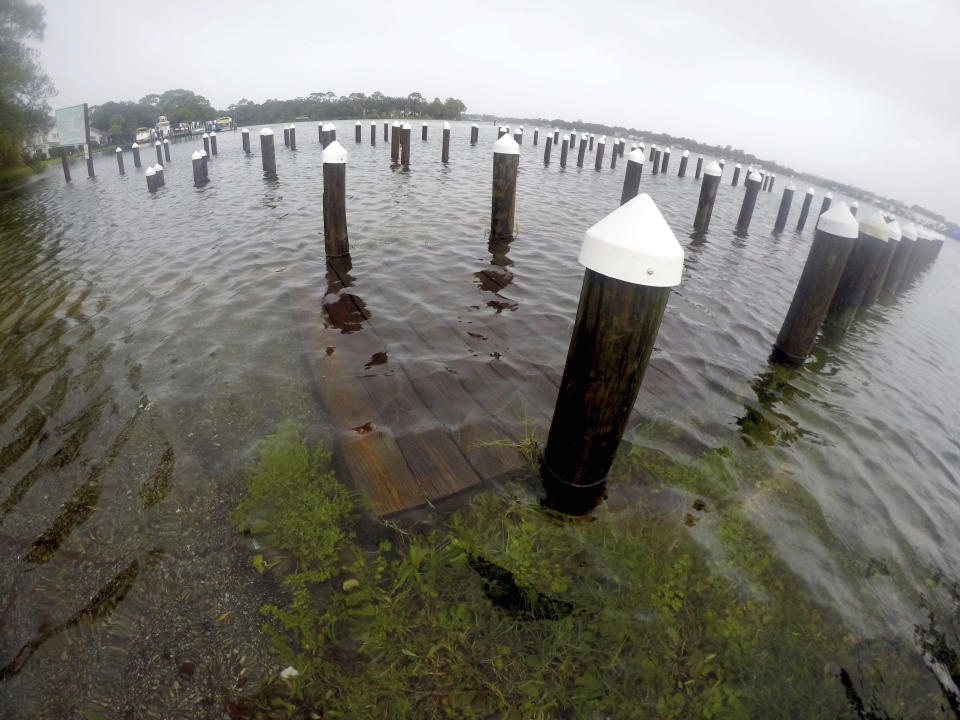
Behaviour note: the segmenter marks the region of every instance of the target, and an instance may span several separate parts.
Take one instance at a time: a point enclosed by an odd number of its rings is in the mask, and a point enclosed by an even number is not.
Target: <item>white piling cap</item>
[[[686,158],[690,156],[689,150],[685,150],[682,155],[682,157]]]
[[[401,129],[408,130],[412,129],[412,127],[409,123],[405,122],[404,122]]]
[[[631,144],[631,153],[635,150],[639,149],[637,148],[639,147],[635,144]]]
[[[762,182],[762,175],[756,171],[748,173],[747,180],[758,182]]]
[[[502,125],[498,127],[498,132],[503,133],[507,132],[507,128],[504,126]]]
[[[890,241],[895,242],[899,242],[902,237],[902,230],[899,223],[895,218],[888,223],[889,237]]]
[[[583,134],[582,132],[581,139],[583,140],[587,140],[588,138],[588,136],[586,132],[584,132]]]
[[[771,178],[775,178],[777,177],[775,173],[771,173]]]
[[[207,132],[203,133],[202,138],[209,138],[210,136]]]
[[[554,128],[554,132],[556,133],[559,133],[559,128]]]
[[[401,125],[399,121],[395,120],[392,124],[392,127],[401,127]]]
[[[578,261],[586,267],[603,275],[634,284],[656,287],[672,287],[680,284],[683,266],[684,253],[673,232],[649,195],[641,193],[586,230]]]
[[[878,211],[861,222],[859,227],[860,233],[887,242],[890,236],[890,230],[882,213]]]
[[[828,191],[825,196],[825,198],[833,200],[833,193]]]
[[[209,135],[212,137],[216,137],[216,132],[214,131]],[[291,126],[292,128],[292,125]]]
[[[427,122],[423,122],[422,125],[423,127],[427,127],[428,125],[428,123]]]
[[[154,176],[156,173],[155,169],[151,166],[146,169],[145,174],[147,176]]]
[[[361,125],[361,121],[357,120],[355,124],[356,126],[360,126]],[[371,123],[374,124],[376,123]]]
[[[134,142],[131,147],[131,149],[136,149],[139,147],[137,143],[135,142]]]
[[[752,166],[751,165],[748,169],[748,173],[752,173],[754,170]],[[739,163],[735,165],[735,169],[740,169],[741,167],[741,165]]]
[[[322,129],[322,127],[324,123],[322,122],[318,122],[317,125],[317,127]]]
[[[713,176],[720,176],[722,173],[720,165],[715,161],[711,161],[703,170],[703,174]]]
[[[335,126],[331,123],[325,123],[323,127],[324,132],[325,131],[334,131],[336,130]]]
[[[154,168],[155,172],[162,172],[163,170],[163,166],[159,163],[155,165],[154,164]]]
[[[123,153],[122,148],[118,147],[116,149],[117,154],[118,153]]]
[[[262,136],[271,136],[274,134],[273,133],[272,129],[268,128],[263,128],[260,132],[261,137]]]
[[[535,133],[539,133],[539,128],[535,128]]]
[[[446,130],[450,130],[451,128],[450,123],[446,121],[444,121],[443,125],[443,129]]]
[[[322,151],[321,158],[323,163],[344,164],[347,162],[348,153],[342,144],[334,140]]]
[[[155,146],[160,146],[161,144],[162,143],[158,140],[155,142]]]
[[[859,203],[856,201],[854,201],[851,205],[851,207],[855,208],[859,208]]]
[[[590,133],[589,136],[591,138],[595,138],[595,134],[594,133]]]
[[[916,241],[918,236],[916,225],[912,222],[908,222],[901,227],[902,239],[912,241]]]
[[[857,238],[859,231],[859,225],[846,204],[841,201],[831,205],[830,209],[820,216],[815,229],[835,236],[852,239]]]
[[[201,149],[198,151],[201,157],[201,158],[206,157],[207,157],[207,154],[205,150]]]
[[[796,192],[796,187],[794,183],[791,182],[786,189],[792,192]]]
[[[640,149],[644,148],[645,146],[643,142],[640,142],[638,146]]]
[[[493,144],[493,150],[495,154],[502,154],[519,155],[519,145],[509,134],[505,134]]]
[[[249,134],[249,129],[247,128],[243,128],[241,131],[242,134]]]
[[[634,149],[628,154],[627,159],[629,162],[633,162],[643,164],[645,159],[643,149],[641,148]]]
[[[805,194],[814,195],[815,195],[815,191],[814,188],[810,187],[809,186]]]
[[[165,138],[164,137],[163,143],[165,144],[169,144],[169,140]]]
[[[669,147],[664,150],[664,154],[670,154],[672,153],[672,149],[673,148]]]
[[[652,150],[653,149],[657,149],[657,145],[656,144],[652,144],[654,145],[651,145]]]
[[[616,141],[618,143],[624,143],[624,141],[622,137],[618,137]]]
[[[478,125],[475,123],[473,123],[471,127],[474,128],[478,128]]]
[[[376,127],[377,124],[376,121],[371,121],[370,125],[372,126],[370,127]],[[359,125],[359,120],[358,123]]]
[[[196,151],[192,153],[191,159],[193,160],[197,160],[202,158],[202,154],[198,151]]]

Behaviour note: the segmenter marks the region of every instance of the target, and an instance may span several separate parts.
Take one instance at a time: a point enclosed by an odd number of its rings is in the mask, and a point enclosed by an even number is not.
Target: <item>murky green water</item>
[[[244,495],[256,444],[282,421],[296,420],[310,439],[331,436],[304,365],[299,333],[287,295],[291,267],[322,278],[322,184],[315,126],[303,123],[294,157],[278,143],[278,182],[262,181],[259,158],[242,156],[239,134],[222,134],[207,189],[192,188],[188,144],[175,144],[165,189],[151,197],[127,153],[128,175],[117,178],[114,157],[98,159],[95,181],[76,171],[71,186],[53,168],[42,182],[0,200],[0,682],[0,714],[12,717],[63,717],[90,709],[109,717],[221,716],[224,696],[239,697],[282,668],[261,628],[260,605],[284,600],[284,590],[252,569],[249,539],[235,533],[228,516]],[[953,244],[896,304],[868,311],[839,344],[818,347],[814,360],[797,373],[782,374],[766,361],[809,247],[810,233],[770,235],[780,194],[761,194],[749,238],[732,235],[743,189],[723,183],[710,233],[702,243],[688,240],[699,184],[645,172],[642,188],[653,196],[688,252],[684,282],[670,301],[631,435],[633,454],[623,453],[603,523],[629,537],[647,512],[716,560],[738,545],[735,519],[766,532],[783,571],[849,633],[845,648],[854,655],[891,658],[911,672],[894,694],[927,706],[941,691],[921,659],[915,630],[929,623],[923,601],[938,606],[938,629],[950,614],[949,582],[958,576],[958,427],[960,398],[951,367],[960,350],[960,321],[951,282],[960,260]],[[491,263],[484,232],[489,215],[491,127],[481,128],[481,144],[469,147],[469,124],[455,124],[450,166],[439,165],[439,126],[427,144],[415,137],[411,172],[391,171],[387,145],[352,144],[352,123],[342,122],[338,133],[351,154],[347,180],[355,294],[381,323],[415,322],[427,332],[459,316],[481,321],[491,314],[540,329],[535,343],[491,350],[561,370],[581,277],[576,257],[584,229],[618,205],[624,164],[598,172],[542,165],[542,148],[523,145],[517,215],[520,235],[509,250],[509,286],[492,292],[473,278]],[[865,696],[896,681],[850,666],[851,682]],[[601,577],[617,577],[619,555],[596,555]],[[842,694],[838,667],[823,671],[823,687]],[[909,716],[902,708],[882,705],[890,717]],[[520,506],[536,502],[528,483]],[[430,357],[441,369],[450,358]]]

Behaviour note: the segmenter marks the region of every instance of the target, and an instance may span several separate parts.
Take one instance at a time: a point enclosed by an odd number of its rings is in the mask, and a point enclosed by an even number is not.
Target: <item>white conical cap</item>
[[[889,240],[890,232],[886,222],[881,212],[877,212],[869,216],[861,222],[859,227],[860,233],[886,242]]]
[[[119,147],[117,147],[116,150],[117,153],[121,153],[123,152],[121,148]]]
[[[209,138],[210,136],[207,132],[203,133],[202,138]]]
[[[392,124],[392,127],[401,127],[401,123],[399,121],[395,120]]]
[[[207,153],[205,150],[201,149],[198,151],[201,157],[207,157]],[[272,135],[272,131],[270,134]]]
[[[261,137],[262,136],[272,136],[273,132],[271,128],[263,128],[260,132]]]
[[[689,150],[684,150],[683,154],[682,152],[682,157],[687,158],[690,156]]]
[[[703,170],[703,174],[713,176],[720,176],[722,173],[721,167],[717,161],[711,161]]]
[[[145,172],[146,177],[147,176],[154,176],[156,173],[155,169],[151,166],[148,166]]]
[[[795,192],[796,188],[795,184],[791,182],[787,187],[786,189],[790,191],[791,192]]]
[[[376,127],[377,123],[376,121],[371,121],[370,123],[371,127]]]
[[[202,156],[200,152],[195,150],[192,154],[191,159],[194,160],[198,160],[202,158]]]
[[[359,120],[357,120],[355,124],[356,126],[360,126],[361,125],[361,121]]]
[[[851,207],[855,208],[859,208],[859,204],[858,201],[853,201],[851,205]]]
[[[854,239],[858,236],[859,228],[857,221],[850,211],[846,203],[840,201],[831,205],[830,209],[819,217],[816,227],[817,231],[844,238]]]
[[[402,126],[402,129],[407,130],[411,130],[412,128],[410,124],[406,122],[404,122]]]
[[[159,163],[154,165],[154,168],[155,172],[162,172],[163,170],[163,166]]]
[[[495,154],[506,154],[519,155],[519,144],[508,134],[503,135],[502,137],[493,144],[493,150]]]
[[[670,147],[668,147],[664,150],[664,154],[671,154],[672,152],[672,148]]]
[[[890,241],[895,242],[899,242],[902,237],[902,230],[899,223],[895,218],[888,223],[889,237]]]
[[[210,135],[212,138],[216,137],[216,132],[214,131],[213,130],[210,134]],[[292,128],[292,125],[291,126]]]
[[[336,129],[335,125],[331,123],[325,123],[323,127],[324,132],[325,131],[335,131]]]
[[[740,169],[741,167],[741,165],[739,163],[735,165],[735,169]],[[753,171],[752,165],[749,169],[748,167],[748,173],[750,172],[754,172]]]
[[[756,182],[761,183],[763,178],[760,173],[756,171],[748,173],[747,180]]]
[[[639,143],[638,147],[642,149],[646,147],[642,141],[641,143]]]
[[[343,145],[336,140],[334,140],[326,146],[321,155],[322,162],[325,164],[329,163],[336,164],[345,164],[347,161],[348,154]]]
[[[642,149],[638,148],[633,150],[628,154],[627,159],[629,162],[633,162],[643,164],[645,160],[644,153]]]
[[[805,194],[811,195],[815,195],[815,191],[814,188],[810,187],[809,186]]]
[[[602,136],[598,141],[597,140],[598,144],[605,144],[606,142],[605,136]]]
[[[155,143],[155,147],[161,145],[161,143],[158,139]]]
[[[243,128],[241,131],[242,134],[249,134],[249,129],[247,128]]]
[[[446,130],[450,130],[451,128],[450,123],[446,121],[443,124],[443,129]]]
[[[901,236],[903,240],[916,241],[918,236],[916,225],[912,222],[908,222],[901,227]]]
[[[828,191],[824,197],[827,199],[833,199],[833,193]]]
[[[639,194],[588,229],[579,256],[579,262],[586,267],[605,276],[640,285],[655,287],[672,287],[680,284],[683,266],[684,253],[673,232],[648,194]]]
[[[428,123],[427,122],[423,122],[422,125],[422,127],[428,127]]]
[[[165,138],[164,137],[163,143],[165,144],[169,144],[169,140]]]
[[[134,142],[131,147],[131,149],[136,149],[140,146],[135,142]]]

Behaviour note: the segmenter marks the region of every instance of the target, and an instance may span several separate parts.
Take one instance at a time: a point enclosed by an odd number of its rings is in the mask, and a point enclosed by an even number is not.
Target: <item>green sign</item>
[[[88,142],[87,135],[86,106],[85,104],[55,110],[56,122],[60,144],[64,146],[85,144]]]

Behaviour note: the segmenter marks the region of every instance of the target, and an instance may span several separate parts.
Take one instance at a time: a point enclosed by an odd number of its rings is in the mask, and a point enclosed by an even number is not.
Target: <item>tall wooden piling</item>
[[[322,152],[323,174],[323,213],[325,248],[327,258],[343,257],[349,255],[349,247],[345,201],[345,175],[348,153],[341,144],[334,139]]]
[[[449,159],[450,136],[451,130],[450,123],[445,121],[443,124],[442,147],[441,159],[444,164],[448,163]]]
[[[88,142],[84,147],[85,161],[87,168],[88,173],[88,177],[92,178],[95,177],[94,167],[92,154],[92,150]]]
[[[777,234],[784,230],[791,206],[796,187],[792,184],[784,189],[775,223],[774,230]]]
[[[250,154],[251,150],[250,148],[249,129],[244,127],[241,131],[242,147],[245,154]]]
[[[639,195],[587,230],[579,258],[585,269],[578,310],[540,470],[549,506],[566,513],[582,514],[592,509],[605,493],[605,479],[638,395],[671,290],[680,283],[684,252],[649,195]]]
[[[821,215],[825,212],[831,207],[833,196],[831,192],[827,192],[824,197],[821,206],[819,215]]]
[[[797,226],[796,228],[797,232],[802,232],[804,228],[815,192],[811,186],[806,192],[798,220]]]
[[[672,148],[668,147],[663,152],[662,157],[662,161],[660,171],[663,175],[667,172],[672,151]]]
[[[619,152],[619,144],[615,142],[612,147],[610,155],[611,161],[610,166],[611,170],[616,168],[616,163]]]
[[[552,148],[553,140],[552,136],[548,134],[545,140],[545,147],[543,159],[544,159],[544,165],[549,165],[551,160],[551,152]]]
[[[194,186],[198,188],[202,187],[206,182],[203,172],[202,156],[200,151],[195,151],[191,157],[194,182]]]
[[[760,174],[755,171],[748,175],[745,181],[745,193],[737,223],[736,228],[737,233],[743,234],[747,234],[758,196],[761,189],[762,181]]]
[[[850,254],[856,242],[859,231],[858,225],[844,203],[840,202],[828,212],[821,215],[818,219],[812,244],[791,303],[775,343],[773,357],[776,361],[802,364],[808,356],[831,303]]]
[[[208,133],[203,133],[202,138],[203,149],[209,159],[211,150],[210,149],[210,137]]]
[[[883,215],[879,212],[860,222],[858,238],[850,254],[827,313],[825,328],[834,336],[842,335],[848,328],[861,304],[868,285],[885,250],[889,239],[889,229]]]
[[[519,144],[508,135],[504,135],[493,144],[493,172],[490,240],[506,240],[513,237],[515,222],[515,203],[519,157]]]
[[[162,164],[158,163],[154,166],[155,180],[156,185],[158,188],[165,185],[164,172]]]
[[[390,140],[391,144],[391,163],[395,165],[399,163],[400,155],[400,145],[402,130],[400,123],[397,121],[393,121],[391,129],[391,136]]]
[[[161,143],[159,140],[155,142],[155,146],[154,144],[157,161],[157,163],[162,164],[163,160]]]
[[[902,273],[895,293],[899,295],[906,291],[913,279],[921,263],[924,252],[924,246],[925,242],[922,230],[912,223],[909,229],[912,233],[912,238],[907,241],[909,251],[905,266]],[[901,242],[903,243],[906,238],[902,236]]]
[[[580,144],[578,152],[577,165],[578,168],[582,168],[584,160],[587,147],[587,137],[585,133],[580,140]]]
[[[122,148],[117,147],[115,152],[118,164],[118,171],[120,175],[124,175],[125,173],[123,154]]]
[[[702,156],[698,156],[697,162],[695,170],[695,179],[698,180],[700,179],[702,173],[703,165],[704,158]]]
[[[358,144],[362,142],[362,124],[360,120],[355,121],[355,143]]]
[[[655,157],[657,147],[654,143],[650,148],[649,161],[653,161]]]
[[[400,140],[401,142],[401,165],[404,167],[409,167],[410,162],[411,142],[411,136],[412,128],[409,123],[402,124]]]
[[[266,179],[277,179],[274,139],[274,135],[272,129],[268,128],[263,128],[260,132],[260,137],[261,151],[263,174]]]
[[[155,172],[154,167],[150,166],[146,169],[145,174],[147,188],[150,193],[155,193],[157,189],[156,173]]]
[[[678,176],[680,178],[684,178],[685,176],[688,163],[689,159],[689,150],[684,150],[681,159],[679,167]]]
[[[589,143],[588,150],[593,151],[594,149],[595,138],[593,133],[589,134]]]
[[[577,131],[573,130],[570,134],[570,141],[569,146],[570,150],[576,149]]]
[[[553,139],[553,144],[555,145],[559,145],[559,128],[555,128],[554,130]]]
[[[606,142],[605,137],[601,137],[597,143],[596,147],[597,147],[595,155],[595,171],[600,171],[602,168],[602,164]],[[610,155],[615,156],[615,151]]]
[[[694,232],[698,234],[705,234],[708,230],[721,177],[721,170],[719,164],[715,161],[707,165],[702,172],[703,177],[694,224]],[[700,163],[696,171],[700,172]]]
[[[735,187],[739,185],[739,180],[741,172],[741,165],[736,163],[733,173],[732,177],[731,186]],[[748,170],[748,175],[750,171],[752,170]]]
[[[568,144],[569,140],[565,137],[562,142],[561,150],[560,163],[561,168],[565,168],[567,163],[568,149]]]
[[[204,179],[208,181],[208,160],[206,151],[201,148],[199,151],[201,156],[201,166]]]
[[[895,249],[887,274],[884,280],[880,295],[880,301],[885,304],[889,304],[893,302],[897,295],[903,278],[917,245],[917,232],[916,227],[911,221],[901,227],[901,238]]]
[[[370,146],[376,146],[377,126],[376,122],[373,120],[370,124]]]
[[[660,170],[661,158],[662,153],[660,149],[655,146],[653,150],[652,170],[652,174],[655,175],[659,174]]]
[[[535,128],[533,136],[533,140],[532,142],[533,146],[537,146],[538,145],[539,135],[539,128]]]
[[[776,179],[776,174],[771,174],[767,188],[768,193],[772,193]]]
[[[289,147],[290,143],[290,130],[289,126],[284,126],[283,130],[284,140],[285,147]]]
[[[478,140],[479,132],[479,127],[475,122],[471,127],[470,144],[473,145],[477,144]]]
[[[385,143],[389,141],[388,130],[389,124],[388,126],[388,121],[384,121],[383,124],[383,142],[386,142]]]
[[[66,148],[61,148],[60,151],[61,164],[65,179],[67,183],[71,182],[71,175],[67,156],[67,152]]]
[[[317,126],[318,132],[318,140],[323,148],[324,134],[323,136],[324,128],[324,123],[318,122]]]
[[[290,148],[292,151],[296,151],[296,129],[295,125],[291,124],[289,130]],[[215,149],[215,144],[213,145],[214,149]]]
[[[513,137],[514,141],[519,145],[522,145],[522,141],[523,135],[522,128],[519,128],[514,132]]]
[[[428,138],[428,124],[426,123],[422,123],[422,127],[421,136],[422,141],[426,141]]]
[[[169,140],[165,138],[163,141],[163,145],[164,157],[167,164],[169,164],[171,160],[170,153],[170,144]]]
[[[135,168],[141,168],[141,162],[139,146],[135,141],[131,147],[134,163]]]
[[[628,156],[621,198],[621,205],[624,205],[639,194],[639,186],[642,175],[644,160],[644,153],[642,149],[634,149]]]
[[[896,251],[902,241],[902,230],[898,222],[893,218],[887,225],[889,235],[887,243],[867,286],[862,300],[861,307],[871,307],[878,299]]]
[[[765,173],[761,173],[762,186],[761,190],[766,191],[768,182],[769,182],[769,177],[770,176]]]

